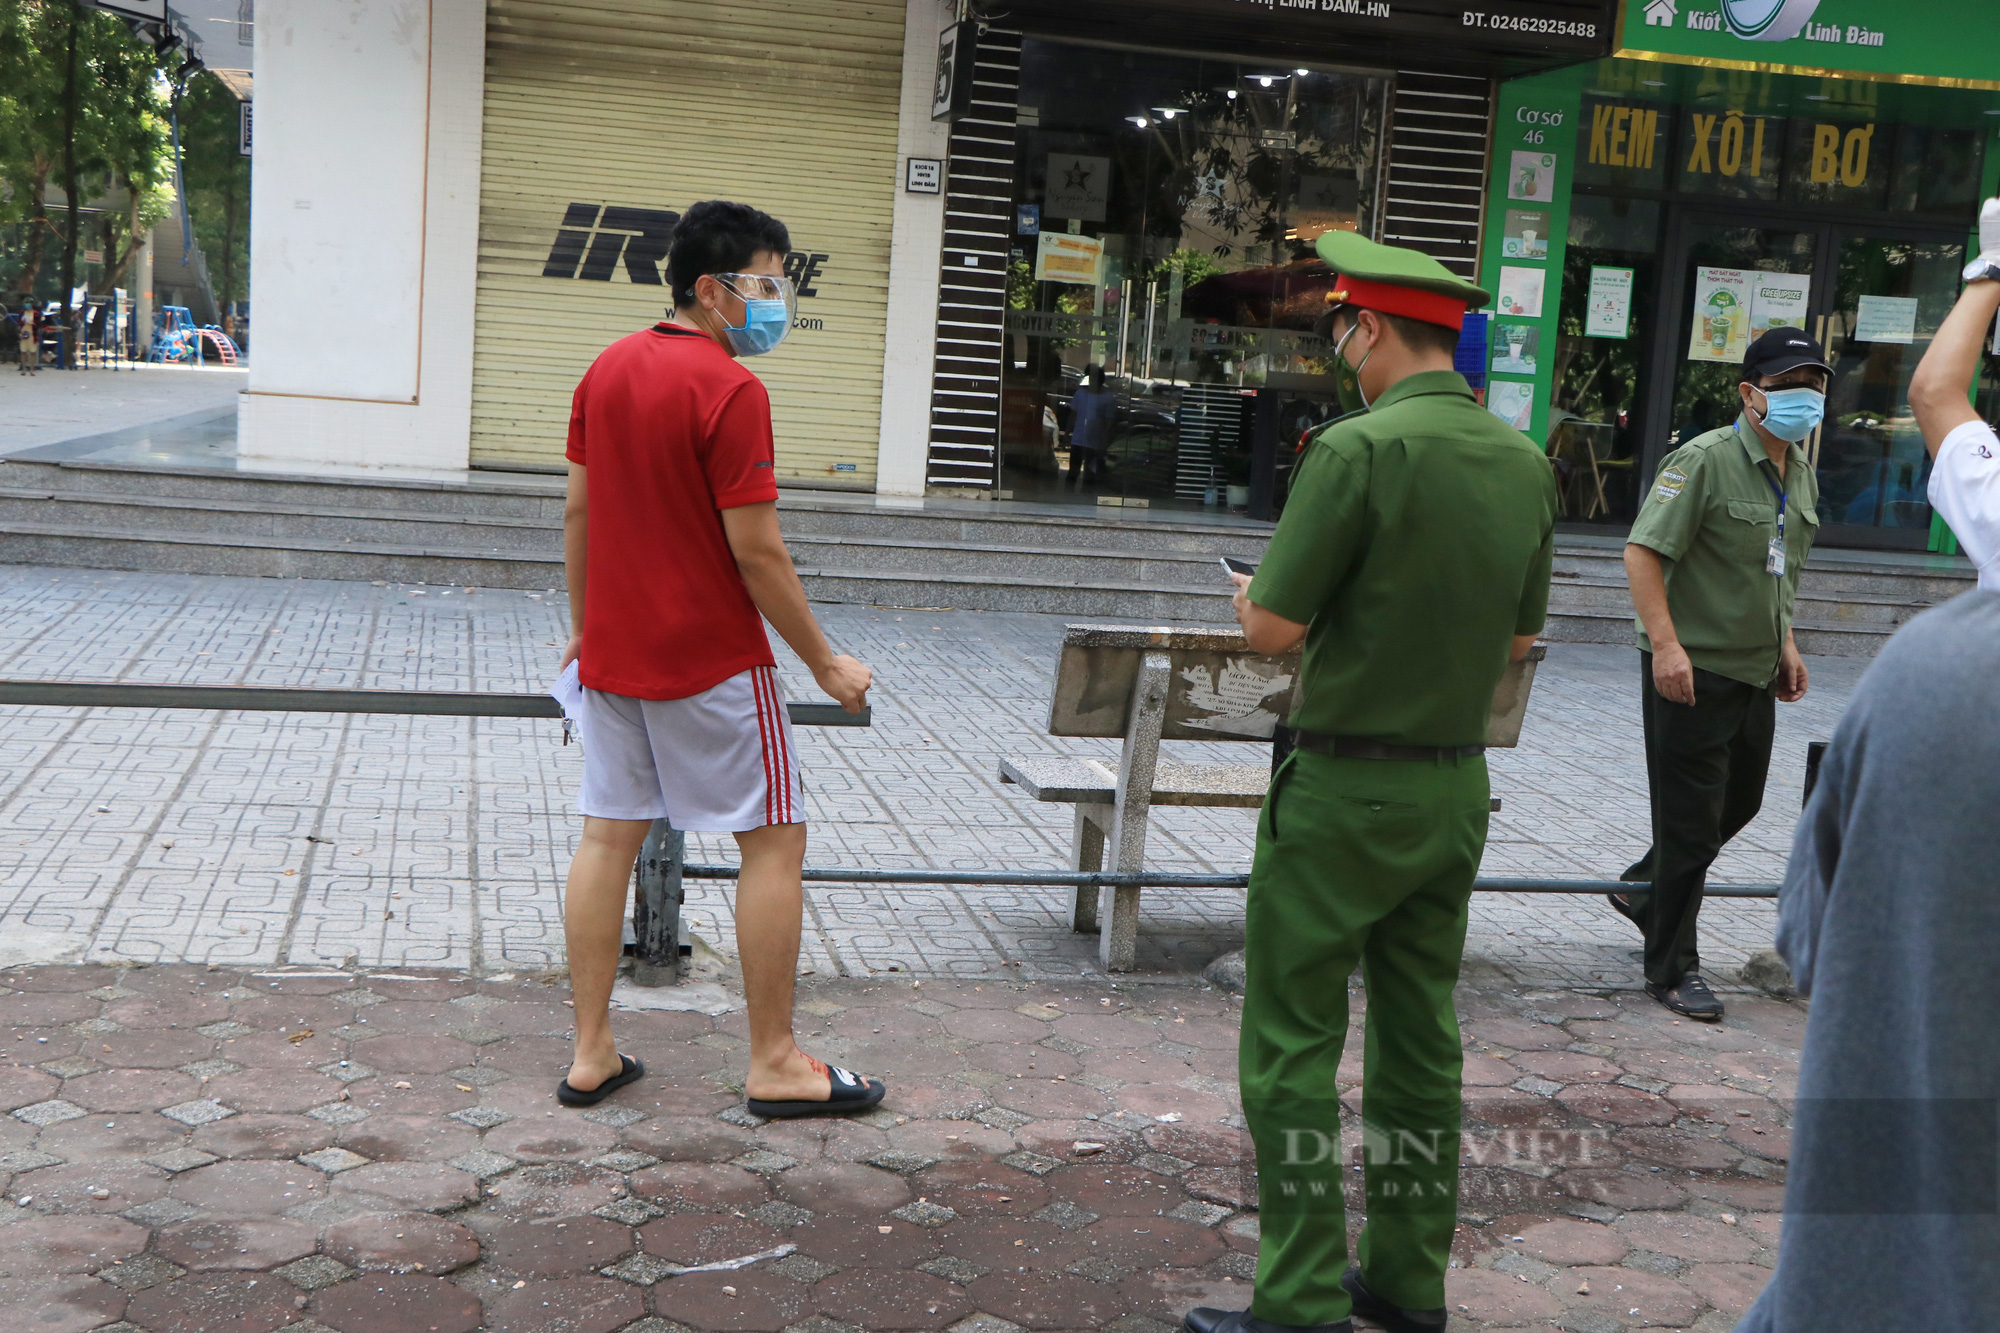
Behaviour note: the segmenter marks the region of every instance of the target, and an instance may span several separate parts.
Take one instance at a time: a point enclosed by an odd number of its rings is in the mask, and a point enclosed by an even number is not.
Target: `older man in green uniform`
[[[1320,432],[1299,464],[1286,510],[1254,580],[1239,576],[1238,615],[1253,649],[1279,653],[1304,642],[1301,690],[1291,721],[1299,743],[1274,774],[1259,827],[1246,916],[1247,981],[1240,1048],[1241,1094],[1258,1158],[1261,1240],[1254,1303],[1249,1311],[1194,1310],[1185,1321],[1191,1333],[1347,1330],[1352,1312],[1393,1330],[1438,1330],[1446,1324],[1444,1279],[1456,1220],[1462,1049],[1453,1002],[1471,891],[1488,830],[1489,786],[1483,746],[1493,692],[1509,660],[1525,656],[1546,617],[1556,496],[1551,466],[1538,448],[1479,405],[1452,362],[1465,310],[1489,298],[1426,256],[1337,231],[1319,239],[1318,253],[1338,275],[1324,325],[1352,412]],[[1367,991],[1362,1116],[1367,1221],[1349,1269],[1337,1069],[1350,1024],[1346,981],[1358,965]]]
[[[1725,1010],[1699,971],[1697,924],[1707,871],[1721,850],[1760,810],[1775,733],[1775,701],[1795,702],[1808,691],[1808,672],[1791,632],[1798,582],[1817,530],[1817,480],[1801,446],[1822,420],[1830,369],[1820,346],[1800,329],[1777,326],[1747,348],[1738,389],[1743,411],[1734,424],[1699,435],[1667,457],[1630,531],[1625,556],[1641,658],[1641,702],[1652,817],[1652,847],[1620,878],[1650,883],[1650,891],[1611,896],[1611,904],[1643,931],[1645,991],[1670,1010],[1703,1021],[1719,1021]]]

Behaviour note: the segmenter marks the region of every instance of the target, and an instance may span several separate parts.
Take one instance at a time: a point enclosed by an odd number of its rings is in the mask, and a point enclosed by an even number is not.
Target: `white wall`
[[[485,0],[259,0],[256,24],[257,133],[253,160],[251,258],[255,338],[237,429],[240,454],[305,467],[464,468],[469,440],[485,33]]]
[[[950,126],[930,120],[938,39],[956,7],[947,0],[908,0],[903,63],[895,209],[892,233],[881,427],[877,467],[877,494],[921,496],[925,491],[944,218],[944,196],[907,193],[902,187],[906,160],[911,157],[946,158]]]

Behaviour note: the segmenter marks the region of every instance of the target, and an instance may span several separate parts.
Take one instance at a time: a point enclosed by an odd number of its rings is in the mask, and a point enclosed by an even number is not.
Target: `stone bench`
[[[1117,765],[1095,759],[1040,756],[1002,759],[999,780],[1019,786],[1033,799],[1074,806],[1073,870],[1104,871],[1107,848],[1113,872],[1142,873],[1150,809],[1156,806],[1261,808],[1270,777],[1271,763],[1181,763],[1159,757],[1162,739],[1270,743],[1295,702],[1300,655],[1269,656],[1253,653],[1236,628],[1134,628],[1074,624],[1066,629],[1051,705],[1049,735],[1118,738],[1123,742]],[[1075,890],[1073,930],[1100,933],[1100,958],[1107,971],[1128,971],[1134,966],[1140,889],[1137,885]],[[1536,666],[1546,654],[1537,643],[1524,661],[1510,665],[1496,691],[1486,744],[1506,748],[1517,744]]]

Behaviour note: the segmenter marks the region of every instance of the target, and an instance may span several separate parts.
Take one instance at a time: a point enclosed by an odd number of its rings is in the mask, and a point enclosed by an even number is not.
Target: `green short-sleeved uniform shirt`
[[[1668,608],[1678,637],[1693,666],[1761,688],[1772,682],[1792,622],[1799,578],[1817,533],[1818,480],[1799,446],[1790,447],[1782,484],[1759,438],[1740,417],[1737,424],[1704,433],[1668,456],[1642,504],[1628,539],[1664,557]],[[1777,535],[1781,490],[1785,498],[1786,569],[1782,578],[1767,572],[1768,545]],[[1636,630],[1641,649],[1650,653],[1652,645],[1642,622]]]
[[[1305,731],[1415,745],[1455,746],[1483,744],[1494,690],[1506,665],[1513,636],[1540,632],[1546,617],[1556,496],[1551,465],[1527,438],[1478,405],[1462,375],[1432,370],[1407,377],[1382,394],[1369,412],[1340,419],[1315,437],[1297,468],[1286,508],[1248,593],[1253,602],[1288,620],[1307,624],[1300,697],[1289,724]]]

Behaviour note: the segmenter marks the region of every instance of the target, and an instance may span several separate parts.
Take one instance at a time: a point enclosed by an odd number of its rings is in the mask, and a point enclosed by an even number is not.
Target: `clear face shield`
[[[723,326],[737,356],[755,356],[769,352],[781,342],[791,329],[797,310],[797,288],[788,276],[739,273],[714,274],[720,285],[744,301],[743,324]]]

